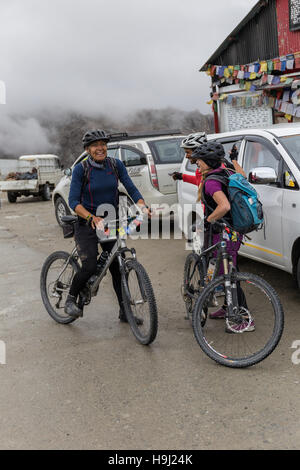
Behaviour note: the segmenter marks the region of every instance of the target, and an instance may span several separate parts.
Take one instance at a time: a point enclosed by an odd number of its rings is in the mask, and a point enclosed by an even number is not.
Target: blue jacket
[[[82,204],[89,212],[95,215],[99,205],[104,204],[110,204],[117,208],[118,200],[118,181],[110,162],[106,158],[104,170],[97,168],[89,164],[89,176],[88,181],[81,195],[81,191],[83,182],[84,170],[83,165],[80,163],[75,166],[73,170],[69,198],[69,205],[73,211],[78,204]],[[125,166],[122,161],[116,159],[117,166],[120,180],[126,189],[129,195],[135,203],[140,199],[144,199],[132,181],[128,174]]]

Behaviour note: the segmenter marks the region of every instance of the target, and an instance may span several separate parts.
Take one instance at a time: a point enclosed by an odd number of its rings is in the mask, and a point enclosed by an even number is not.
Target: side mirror
[[[266,184],[277,183],[278,181],[277,175],[274,169],[270,167],[259,167],[251,170],[249,174],[249,182],[253,184]]]
[[[70,168],[68,168],[64,170],[64,174],[69,177],[72,175],[72,169]]]

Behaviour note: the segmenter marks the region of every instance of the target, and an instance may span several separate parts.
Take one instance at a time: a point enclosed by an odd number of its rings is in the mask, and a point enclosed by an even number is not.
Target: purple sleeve
[[[212,197],[213,197],[214,193],[218,191],[222,191],[222,185],[219,181],[213,180],[208,180],[205,184],[205,192]]]

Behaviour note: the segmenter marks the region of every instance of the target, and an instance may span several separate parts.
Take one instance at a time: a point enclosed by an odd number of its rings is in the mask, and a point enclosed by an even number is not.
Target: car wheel
[[[63,216],[70,215],[71,213],[67,205],[64,200],[60,197],[58,197],[55,202],[55,215],[58,223],[62,228],[63,224],[63,223],[61,219]]]
[[[298,289],[300,289],[300,257],[299,257],[297,262],[296,275],[296,280]]]
[[[13,192],[9,192],[11,191],[7,192],[7,197],[9,202],[11,203],[15,203],[17,199],[17,197],[15,193]]]
[[[50,186],[47,184],[45,184],[42,189],[42,190],[41,194],[44,201],[49,201],[51,198],[51,193]]]

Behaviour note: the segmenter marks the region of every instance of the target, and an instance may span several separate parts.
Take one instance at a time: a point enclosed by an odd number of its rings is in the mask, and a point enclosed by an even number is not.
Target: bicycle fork
[[[236,281],[233,277],[234,270],[232,258],[226,251],[226,242],[222,242],[221,246],[222,250],[223,264],[225,284],[225,288],[226,310],[226,320],[231,319],[237,314],[239,309],[237,287]]]

